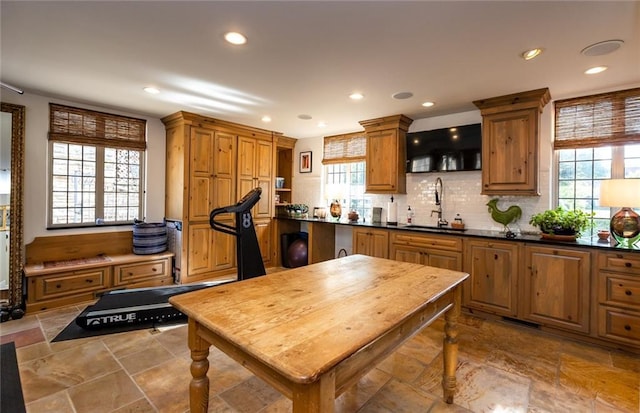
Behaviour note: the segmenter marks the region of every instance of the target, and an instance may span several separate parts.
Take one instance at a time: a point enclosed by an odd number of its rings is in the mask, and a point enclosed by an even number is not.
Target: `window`
[[[555,102],[556,129],[554,141],[557,164],[557,200],[559,205],[569,209],[579,209],[589,212],[595,212],[594,225],[590,232],[582,235],[586,237],[593,237],[598,229],[608,229],[611,214],[616,212],[607,207],[599,207],[600,181],[605,179],[640,178],[640,88],[622,91],[559,101]]]
[[[360,217],[370,216],[372,211],[371,199],[365,196],[365,162],[366,138],[364,133],[352,133],[350,134],[330,136],[324,138],[323,162],[325,174],[325,197],[329,200],[338,199],[342,204],[343,208],[349,211],[353,210],[357,211]]]
[[[142,120],[51,104],[49,147],[50,160],[49,209],[48,225],[52,228],[123,224],[131,223],[136,219],[144,219],[143,198],[143,181],[146,121]]]
[[[365,162],[330,164],[325,166],[325,194],[328,199],[336,199],[340,201],[343,207],[343,213],[354,210],[358,213],[360,217],[371,216],[372,210],[371,198],[365,196]]]

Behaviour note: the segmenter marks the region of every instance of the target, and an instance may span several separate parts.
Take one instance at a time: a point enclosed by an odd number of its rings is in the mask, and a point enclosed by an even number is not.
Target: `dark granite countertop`
[[[353,223],[345,220],[337,221],[329,219],[288,217],[279,216],[276,219],[297,221],[304,222],[343,225],[354,227],[365,227],[394,230],[408,231],[479,238],[506,241],[514,241],[552,245],[571,247],[580,247],[604,249],[614,251],[640,253],[640,249],[632,249],[618,245],[613,245],[608,241],[601,241],[595,235],[593,239],[583,238],[574,241],[560,241],[545,239],[542,238],[539,233],[525,233],[519,234],[514,238],[507,238],[505,232],[485,230],[473,229],[458,230],[450,228],[445,229],[425,226],[401,224],[395,225],[388,225],[385,223],[367,223],[359,222]]]

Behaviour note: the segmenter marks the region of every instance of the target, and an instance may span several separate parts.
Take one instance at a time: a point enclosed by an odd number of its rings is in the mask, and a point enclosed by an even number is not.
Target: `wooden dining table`
[[[209,395],[208,362],[209,349],[212,344],[293,401],[293,413],[333,413],[335,399],[402,344],[444,313],[443,355],[444,371],[442,382],[445,402],[452,403],[456,386],[457,342],[458,330],[456,325],[461,303],[461,286],[468,273],[360,255],[353,255],[233,283],[225,284],[171,297],[170,303],[188,316],[188,342],[191,353],[190,411],[194,413],[207,412]]]

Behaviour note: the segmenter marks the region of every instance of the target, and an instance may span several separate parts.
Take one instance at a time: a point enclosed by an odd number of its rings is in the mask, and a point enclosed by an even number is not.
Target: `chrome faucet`
[[[442,181],[440,177],[437,177],[435,184],[435,204],[438,208],[431,211],[431,217],[436,212],[438,217],[437,226],[440,227],[444,227],[448,225],[448,221],[442,218],[442,205],[441,207],[443,196],[443,185]]]

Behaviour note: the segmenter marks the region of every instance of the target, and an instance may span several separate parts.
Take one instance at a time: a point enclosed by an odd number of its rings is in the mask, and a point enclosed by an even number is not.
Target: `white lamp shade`
[[[600,194],[599,205],[601,206],[614,207],[628,207],[632,208],[640,206],[640,179],[612,179],[600,181]]]

